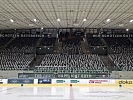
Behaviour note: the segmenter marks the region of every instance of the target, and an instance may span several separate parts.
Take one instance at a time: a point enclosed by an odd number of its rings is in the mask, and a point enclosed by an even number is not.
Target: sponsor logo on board
[[[133,82],[131,81],[126,80],[122,80],[118,82],[120,83],[118,84],[133,84]]]
[[[89,80],[89,83],[92,84],[97,84],[108,83],[108,80]]]
[[[66,81],[62,80],[56,80],[56,83],[64,83]]]
[[[79,83],[79,80],[70,80],[70,83]]]
[[[51,79],[38,79],[38,84],[51,84]]]

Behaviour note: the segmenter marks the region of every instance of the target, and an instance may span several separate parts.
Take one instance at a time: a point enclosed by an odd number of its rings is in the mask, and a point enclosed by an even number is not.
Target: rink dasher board
[[[68,86],[69,88],[70,84],[23,84],[24,87],[45,87],[49,86],[47,87],[52,86]],[[109,85],[105,84],[107,85],[95,84],[96,85],[92,84],[72,84],[72,86],[108,86],[106,87],[113,86],[118,86],[114,84],[115,85]],[[19,84],[0,84],[0,87],[9,87],[7,86],[11,87],[9,86],[14,87],[20,87],[23,85]]]
[[[48,84],[46,83],[45,82],[40,84],[39,81],[41,79],[34,79],[34,80],[33,84],[27,83],[29,84],[23,83],[18,83],[20,84],[14,83],[16,84],[12,83],[13,84],[8,83],[8,79],[0,79],[0,84],[1,82],[0,86],[2,87],[3,86],[16,86],[14,87],[20,86],[24,86],[29,87],[38,86],[42,87],[40,86],[108,86],[106,87],[111,86],[119,86],[121,85],[126,87],[130,86],[128,87],[133,87],[133,80],[131,79],[126,79],[128,80],[124,79],[51,79],[51,83]],[[45,78],[44,81],[46,80]],[[28,80],[27,78],[26,80]]]

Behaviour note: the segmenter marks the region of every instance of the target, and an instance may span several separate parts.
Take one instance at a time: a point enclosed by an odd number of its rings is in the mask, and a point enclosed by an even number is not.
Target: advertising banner
[[[116,80],[117,85],[128,86],[133,86],[133,80]]]
[[[52,79],[52,84],[89,84],[87,83],[88,79]]]
[[[58,83],[63,84],[115,84],[116,83],[115,80],[109,79],[52,79],[52,84],[58,84],[56,83],[60,84]]]
[[[56,80],[56,83],[64,83],[66,81],[64,80]]]
[[[79,83],[81,81],[77,80],[70,80],[70,83]]]
[[[52,79],[52,84],[69,84],[70,82],[70,80],[68,79]]]
[[[49,73],[18,73],[18,78],[22,78],[20,79],[25,78],[23,79],[29,78],[29,79],[33,78],[40,79],[38,78],[44,79],[42,78],[46,79],[45,78],[53,77],[53,74]]]
[[[34,79],[8,79],[8,83],[11,84],[33,84],[34,83]]]
[[[51,79],[38,79],[38,84],[51,84]]]
[[[115,84],[115,80],[105,79],[90,79],[89,82],[89,84]]]

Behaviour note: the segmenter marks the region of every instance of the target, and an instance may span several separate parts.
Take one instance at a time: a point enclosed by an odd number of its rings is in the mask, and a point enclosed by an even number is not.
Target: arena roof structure
[[[71,27],[90,28],[118,28],[133,29],[133,0],[0,0],[0,29],[12,29],[33,28],[66,28]]]

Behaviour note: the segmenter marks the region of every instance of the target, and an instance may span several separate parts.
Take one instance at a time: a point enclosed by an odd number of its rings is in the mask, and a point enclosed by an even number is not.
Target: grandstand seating
[[[108,37],[107,39],[107,37],[105,38],[104,39],[108,45],[109,46],[109,50],[108,48],[110,54],[109,57],[115,65],[115,69],[119,70],[120,71],[132,71],[133,69],[133,59],[132,61],[133,57],[132,55],[133,53],[133,43],[126,37],[118,37],[112,38]]]
[[[18,37],[16,38],[9,44],[7,48],[2,51],[5,52],[12,52],[17,53],[15,52],[20,53],[33,53],[34,49],[35,46],[37,41],[39,38],[29,37],[24,37],[20,38],[22,37]]]
[[[38,69],[37,72],[44,72],[47,67],[51,68],[52,67],[62,67],[62,70],[64,67],[64,69],[68,68],[69,69],[74,68],[76,70],[80,70],[80,69],[84,70],[93,71],[102,72],[100,73],[107,71],[108,71],[108,70],[102,61],[101,61],[99,56],[97,55],[91,55],[93,54],[88,55],[84,54],[80,55],[81,54],[75,55],[59,54],[46,54],[44,57],[44,58],[40,65],[37,69]]]
[[[94,37],[90,38],[91,37],[87,38],[88,44],[91,46],[104,46],[104,44],[100,39],[99,37]]]
[[[104,38],[109,47],[109,52],[112,53],[132,53],[133,49],[133,45],[129,40],[128,38],[124,37],[117,37],[113,38],[109,37],[110,38]]]
[[[6,44],[11,38],[12,37],[0,37],[0,47]]]
[[[62,53],[71,54],[78,54],[82,53],[80,45],[81,44],[79,39],[70,39],[72,40],[67,40],[63,41],[62,46]]]
[[[53,54],[55,53],[47,54],[43,55],[43,60],[41,59],[38,65],[40,64],[40,66],[36,66],[34,70],[33,71],[37,73],[85,73],[94,74],[98,73],[103,74],[108,74],[110,71],[108,66],[104,64],[100,57],[96,54],[84,54],[83,55],[80,43],[81,45],[81,40],[79,39],[67,39],[62,41],[62,53],[60,54]],[[0,70],[25,70],[30,68],[29,66],[32,61],[35,61],[32,59],[35,59],[34,52],[35,47],[39,39],[37,36],[36,38],[26,37],[20,38],[22,37],[16,37],[7,47],[0,52]],[[133,71],[133,55],[132,57],[133,51],[133,45],[131,41],[127,38],[122,37],[110,38],[106,38],[103,38],[107,44],[109,48],[108,47],[109,53],[108,58],[112,61],[116,68],[113,69],[117,69],[120,71]],[[44,37],[40,42],[39,46],[42,47],[54,47],[56,38]],[[102,46],[104,45],[100,38],[96,38],[87,38],[89,46]],[[12,38],[0,38],[0,46],[4,45]]]
[[[133,71],[133,55],[131,53],[121,54],[123,53],[119,54],[110,54],[109,56],[112,61],[113,63],[114,61],[114,63],[119,71]]]
[[[48,37],[44,37],[41,42],[40,45],[41,46],[54,46],[55,44],[56,38]]]
[[[5,53],[7,54],[3,53],[0,53],[0,69],[3,70],[24,70],[29,68],[29,65],[34,58],[34,55],[33,54],[29,54],[15,53]]]

